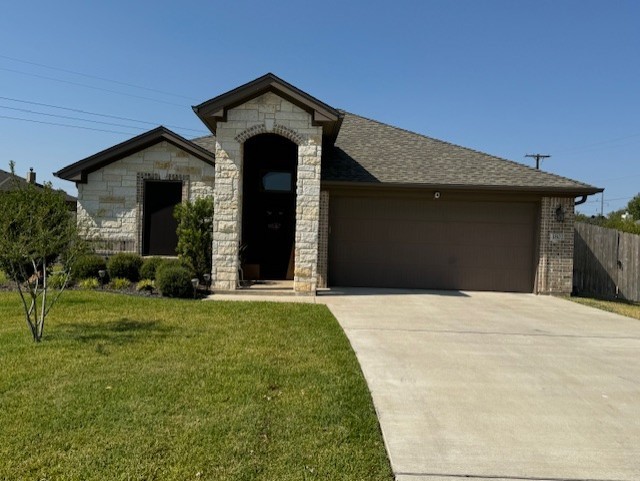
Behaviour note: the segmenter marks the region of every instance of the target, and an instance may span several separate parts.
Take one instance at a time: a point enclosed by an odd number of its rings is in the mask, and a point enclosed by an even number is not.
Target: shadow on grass
[[[166,326],[157,321],[142,321],[126,318],[121,319],[101,322],[81,323],[71,323],[65,324],[59,329],[61,337],[78,341],[91,343],[100,341],[115,345],[120,345],[143,341],[151,338],[156,339],[166,338],[175,328]]]

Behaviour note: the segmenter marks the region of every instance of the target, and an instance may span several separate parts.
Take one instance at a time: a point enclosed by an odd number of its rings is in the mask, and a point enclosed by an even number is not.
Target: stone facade
[[[130,252],[141,253],[142,248],[143,204],[143,188],[145,179],[170,180],[179,180],[183,182],[183,200],[213,195],[214,177],[214,167],[172,145],[168,142],[164,141],[88,174],[87,183],[78,183],[78,223],[88,239],[93,241],[98,252],[105,254],[117,252]]]
[[[539,256],[537,273],[536,292],[540,294],[570,294],[573,288],[573,260],[575,207],[573,198],[566,198],[544,197],[541,202],[540,223]],[[556,220],[556,211],[560,207],[563,217],[562,221]]]
[[[213,263],[212,284],[215,289],[235,290],[238,282],[238,249],[241,238],[243,147],[245,141],[256,135],[270,133],[281,135],[296,143],[298,150],[296,198],[296,213],[294,290],[299,293],[315,294],[317,284],[317,275],[322,127],[313,125],[311,114],[273,93],[269,92],[227,111],[226,121],[218,121],[216,135],[216,155],[214,201]]]

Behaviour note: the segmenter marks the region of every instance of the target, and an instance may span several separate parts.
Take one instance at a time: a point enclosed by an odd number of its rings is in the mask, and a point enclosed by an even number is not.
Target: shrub
[[[152,292],[155,288],[154,281],[151,279],[142,279],[137,283],[136,288],[137,291],[143,291]]]
[[[159,264],[156,269],[156,280],[157,280],[159,273],[163,270],[167,268],[174,267],[181,267],[187,269],[191,277],[195,276],[193,269],[181,259],[171,258],[164,258]]]
[[[66,274],[60,271],[56,271],[49,275],[47,279],[48,287],[55,289],[60,289],[64,287],[64,283],[66,278]]]
[[[132,282],[137,282],[140,278],[140,271],[143,261],[140,255],[132,253],[118,253],[110,258],[107,264],[107,268],[110,278],[125,278]]]
[[[96,289],[100,286],[100,282],[95,278],[85,278],[87,279],[82,279],[78,284],[78,288],[85,290]]]
[[[188,269],[179,265],[164,265],[157,271],[156,285],[163,296],[168,297],[186,298],[193,297],[194,293],[191,281],[192,276]]]
[[[127,280],[129,279],[117,277],[112,279],[109,284],[109,288],[116,290],[128,290],[131,285],[131,281]]]
[[[9,284],[9,279],[5,272],[1,270],[0,271],[0,286],[4,286]]]
[[[149,257],[144,259],[142,265],[140,269],[140,278],[154,280],[156,277],[157,268],[163,263],[167,261],[161,257]]]
[[[79,280],[90,278],[98,278],[99,276],[98,271],[102,270],[106,270],[106,263],[103,257],[93,254],[79,256],[72,265],[72,274],[74,279]]]
[[[174,212],[174,216],[178,222],[177,232],[178,240],[176,251],[181,259],[185,261],[198,277],[202,279],[204,274],[211,272],[212,262],[212,222],[214,207],[213,198],[199,198],[192,202],[185,202],[176,206]]]

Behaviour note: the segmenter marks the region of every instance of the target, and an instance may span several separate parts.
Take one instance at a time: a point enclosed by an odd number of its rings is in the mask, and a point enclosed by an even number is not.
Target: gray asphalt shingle
[[[533,190],[538,189],[599,191],[599,189],[584,183],[529,167],[525,165],[412,132],[346,112],[340,111],[345,116],[334,146],[323,149],[322,181],[399,184],[433,186],[477,187]],[[215,136],[206,136],[191,140],[196,144],[215,153]]]

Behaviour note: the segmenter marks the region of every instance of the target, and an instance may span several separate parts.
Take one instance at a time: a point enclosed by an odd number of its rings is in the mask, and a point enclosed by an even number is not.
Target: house
[[[212,288],[231,291],[238,287],[240,266],[259,279],[293,279],[296,293],[312,293],[324,286],[359,286],[567,293],[572,289],[574,204],[603,189],[401,129],[334,108],[270,73],[192,108],[213,135],[187,140],[162,126],[61,169],[55,176],[75,182],[78,188],[78,219],[90,227],[90,235],[106,252],[131,251],[146,255],[172,255],[176,244],[172,207],[184,199],[214,196]]]
[[[25,178],[20,177],[4,170],[0,169],[0,192],[4,192],[11,191],[17,188],[22,188],[29,184],[31,184],[38,188],[42,189],[45,187],[41,184],[36,182],[36,173],[31,167]],[[65,192],[65,201],[70,211],[76,211],[77,201],[75,197],[71,196]]]

